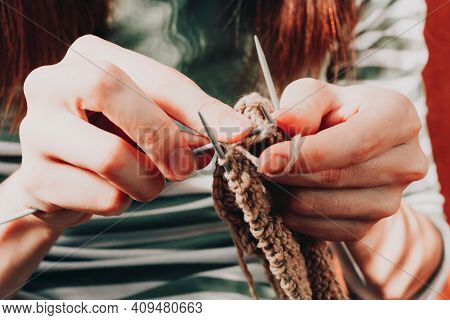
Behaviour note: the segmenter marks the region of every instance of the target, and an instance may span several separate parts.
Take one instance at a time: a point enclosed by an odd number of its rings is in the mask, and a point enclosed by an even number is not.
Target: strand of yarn
[[[253,299],[258,299],[254,285],[254,280],[252,275],[248,268],[247,264],[245,261],[244,252],[239,242],[239,231],[234,228],[231,229],[231,230],[233,242],[235,245],[238,257],[239,264],[242,271],[243,271],[244,275],[246,278],[250,294]]]
[[[334,274],[330,251],[326,242],[317,241],[306,236],[299,236],[299,243],[294,237],[292,233],[283,225],[281,217],[273,212],[264,186],[257,171],[259,165],[258,156],[267,147],[275,143],[285,140],[282,132],[265,121],[261,108],[262,103],[268,109],[272,108],[270,101],[254,93],[242,98],[236,105],[235,109],[252,120],[257,128],[263,128],[258,132],[235,144],[226,146],[226,160],[219,160],[214,173],[213,196],[216,210],[221,218],[230,222],[233,239],[237,249],[239,262],[249,285],[250,294],[256,299],[253,278],[246,265],[243,252],[249,255],[257,255],[262,259],[267,278],[279,299],[342,299],[346,298]],[[226,161],[230,170],[225,171],[223,167]],[[289,168],[293,165],[296,159],[290,159]],[[294,142],[299,145],[298,140]]]
[[[301,250],[306,262],[308,273],[308,277],[313,294],[313,299],[320,300],[343,300],[348,298],[342,289],[335,275],[333,268],[332,256],[329,247],[326,242],[317,240],[303,235],[297,235],[297,238],[304,238],[298,242],[302,243]]]

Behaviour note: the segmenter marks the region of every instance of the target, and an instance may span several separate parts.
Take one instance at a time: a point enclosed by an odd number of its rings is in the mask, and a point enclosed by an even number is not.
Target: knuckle
[[[419,135],[419,134],[422,129],[422,124],[416,111],[412,106],[411,111],[411,113],[413,113],[411,121],[409,121],[407,122],[411,125],[410,126],[411,135],[415,137]]]
[[[72,44],[69,49],[69,53],[72,50],[78,53],[80,53],[84,52],[87,48],[91,48],[93,45],[97,45],[101,40],[102,39],[98,37],[91,34],[86,34],[76,39]]]
[[[134,199],[140,202],[148,202],[152,200],[157,196],[163,191],[165,182],[164,178],[161,175],[158,179],[153,179],[152,184],[152,190],[147,192],[144,194],[139,195]]]
[[[360,227],[362,228],[356,228],[352,235],[349,235],[349,238],[344,240],[349,240],[358,241],[363,239],[367,233],[367,228],[366,228]]]
[[[372,221],[364,221],[360,220],[362,221],[354,221],[354,227],[351,233],[352,234],[348,234],[348,239],[345,240],[352,240],[357,241],[361,240],[366,236],[369,231],[378,220]]]
[[[397,91],[390,91],[394,94],[393,101],[396,101],[397,108],[398,108],[400,112],[403,112],[402,115],[411,114],[411,111],[413,111],[413,115],[415,113],[415,109],[413,104],[411,100],[408,97],[401,93]]]
[[[21,143],[27,142],[28,138],[32,132],[32,129],[30,117],[29,115],[26,115],[22,120],[19,126],[19,136]]]
[[[389,217],[393,215],[399,210],[401,203],[401,193],[400,191],[398,196],[396,191],[394,194],[387,197],[382,201],[379,201],[377,206],[375,207],[372,218],[377,219],[381,219]]]
[[[299,79],[292,82],[286,87],[285,91],[296,91],[301,88],[303,90],[307,89],[307,91],[316,89],[320,87],[322,83],[322,82],[316,79],[310,78],[301,78],[303,79]]]
[[[362,231],[358,231],[355,233],[351,236],[350,236],[346,239],[344,240],[351,241],[358,241],[363,239],[366,234],[367,233]]]
[[[357,146],[351,154],[352,164],[359,164],[365,162],[370,159],[371,156],[374,149],[374,144],[370,142],[368,137],[366,133],[362,129],[356,138],[357,144]]]
[[[94,91],[97,94],[101,97],[105,97],[114,93],[119,92],[123,90],[128,79],[123,71],[119,67],[112,63],[105,61],[96,61],[97,72],[93,73],[94,75],[93,83]]]
[[[320,175],[321,179],[321,183],[325,185],[338,186],[341,184],[344,177],[345,171],[343,168],[339,168],[335,169],[328,169],[321,172]]]
[[[43,142],[45,142],[42,137],[43,137],[42,130],[40,126],[40,121],[35,116],[31,116],[29,112],[22,120],[19,125],[18,132],[22,153],[22,163],[25,159],[25,157],[32,153],[35,155],[43,155]]]
[[[282,94],[280,102],[281,106],[285,107],[289,107],[289,105],[295,97],[298,98],[299,94],[307,96],[307,95],[312,93],[316,91],[324,85],[324,83],[318,80],[311,78],[303,78],[294,81],[287,85],[285,89]]]
[[[320,148],[311,148],[308,152],[304,152],[302,149],[300,150],[299,163],[300,168],[297,169],[301,173],[308,173],[313,172],[314,164],[321,163],[323,162],[326,156],[325,151]]]
[[[403,119],[403,123],[408,126],[407,128],[412,136],[418,135],[418,134],[422,128],[422,124],[418,115],[415,107],[413,103],[409,98],[402,94],[398,92],[393,92],[393,101],[397,109],[397,114],[399,119]]]
[[[315,192],[305,192],[301,193],[301,195],[297,193],[295,197],[290,197],[290,208],[293,212],[304,215],[310,215],[314,214],[315,210],[316,194]]]
[[[359,240],[363,239],[373,227],[378,221],[379,220],[374,220],[376,221],[367,221],[363,222],[363,224],[360,230],[360,233],[356,236],[359,236]]]
[[[43,84],[48,83],[48,80],[51,74],[50,70],[51,70],[53,66],[41,66],[31,71],[24,80],[23,89],[25,96],[28,102],[35,97],[41,92],[41,88]]]
[[[414,161],[412,161],[407,169],[407,171],[403,173],[401,178],[401,182],[410,184],[409,183],[423,179],[426,175],[428,171],[429,165],[425,155],[420,150],[420,154],[416,157]]]
[[[159,126],[155,129],[151,127],[145,128],[140,129],[138,141],[140,146],[143,150],[152,154],[155,153],[155,150],[159,150],[161,148],[168,147],[164,145],[165,138],[174,136],[174,130],[172,128],[173,124],[169,118],[164,121],[164,119]],[[175,135],[176,136],[178,139],[178,135]],[[179,142],[178,140],[174,142]]]
[[[417,137],[422,129],[422,123],[417,113],[416,109],[412,106],[409,109],[409,117],[406,119],[410,119],[409,120],[405,122],[409,125],[409,130],[411,137]]]
[[[118,215],[128,208],[131,203],[131,198],[117,188],[113,188],[111,192],[108,196],[103,199],[103,205],[101,209],[102,214],[107,215]]]

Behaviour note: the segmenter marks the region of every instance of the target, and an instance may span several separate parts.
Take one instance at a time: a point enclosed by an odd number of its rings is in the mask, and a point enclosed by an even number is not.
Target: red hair
[[[270,67],[279,89],[283,88],[292,81],[302,77],[311,77],[318,78],[324,62],[328,54],[331,63],[327,73],[328,81],[332,82],[339,76],[340,70],[349,65],[354,58],[350,46],[353,36],[353,30],[357,20],[356,7],[353,0],[285,0],[283,1],[258,1],[255,19],[257,34],[262,38],[264,50],[268,56],[268,59],[271,63]]]

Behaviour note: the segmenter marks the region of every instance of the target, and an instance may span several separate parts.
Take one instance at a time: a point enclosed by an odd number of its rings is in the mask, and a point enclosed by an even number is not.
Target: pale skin
[[[38,68],[30,74],[24,84],[28,112],[20,128],[23,159],[21,168],[0,185],[0,212],[16,212],[30,207],[40,209],[40,214],[25,217],[0,227],[0,297],[11,297],[29,277],[65,228],[88,221],[92,215],[116,215],[127,209],[132,199],[148,202],[162,192],[165,178],[176,181],[187,179],[195,170],[208,162],[209,157],[195,158],[190,149],[209,142],[203,137],[184,133],[173,123],[173,118],[198,132],[203,130],[196,111],[201,111],[222,142],[239,141],[252,130],[251,123],[221,102],[207,95],[193,82],[182,74],[151,59],[92,36],[86,36],[77,40],[59,64]],[[274,114],[279,126],[291,135],[300,134],[305,136],[298,162],[289,174],[273,176],[281,171],[292,149],[287,141],[266,149],[261,156],[261,172],[283,189],[271,188],[273,193],[282,193],[286,199],[282,206],[286,223],[290,228],[321,239],[346,241],[368,280],[377,288],[382,298],[409,298],[426,282],[439,263],[442,246],[439,234],[430,221],[401,203],[401,193],[408,184],[423,177],[427,170],[427,162],[418,143],[420,123],[413,105],[407,98],[393,91],[362,86],[338,87],[310,79],[303,79],[294,82],[284,90],[281,100],[281,110]],[[223,128],[234,128],[233,134]],[[136,144],[143,151],[137,153]]]

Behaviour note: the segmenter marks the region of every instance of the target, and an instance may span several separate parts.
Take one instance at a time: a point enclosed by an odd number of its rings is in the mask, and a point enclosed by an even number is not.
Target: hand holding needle
[[[276,111],[280,109],[279,101],[267,62],[266,58],[260,43],[257,36],[255,34],[254,39],[256,48],[261,68],[263,73],[267,88],[269,92],[273,106]],[[357,280],[359,283],[358,285],[366,286],[367,282],[361,270],[344,242],[337,242],[336,245],[338,251],[343,259],[345,259],[352,269],[353,274],[356,275]],[[269,119],[269,118],[266,114],[267,110],[262,109],[265,113],[266,118]],[[272,120],[273,124],[275,122]]]
[[[276,111],[279,109],[279,103],[273,82],[268,66],[264,53],[256,35],[254,38],[257,52],[259,60],[266,83],[271,99],[273,105]],[[218,155],[221,159],[225,159],[225,155],[217,140],[215,136],[207,124],[203,116],[199,113],[200,118],[205,128],[206,133],[208,137],[212,143],[195,149],[193,151],[194,155],[202,153],[213,148],[214,148]],[[0,216],[0,225],[20,218],[27,215],[37,213],[38,210],[30,208],[17,213],[9,214],[4,215]],[[262,110],[266,119],[270,124],[274,125],[275,121],[269,111],[262,105]],[[250,134],[257,133],[259,129],[255,128]]]

